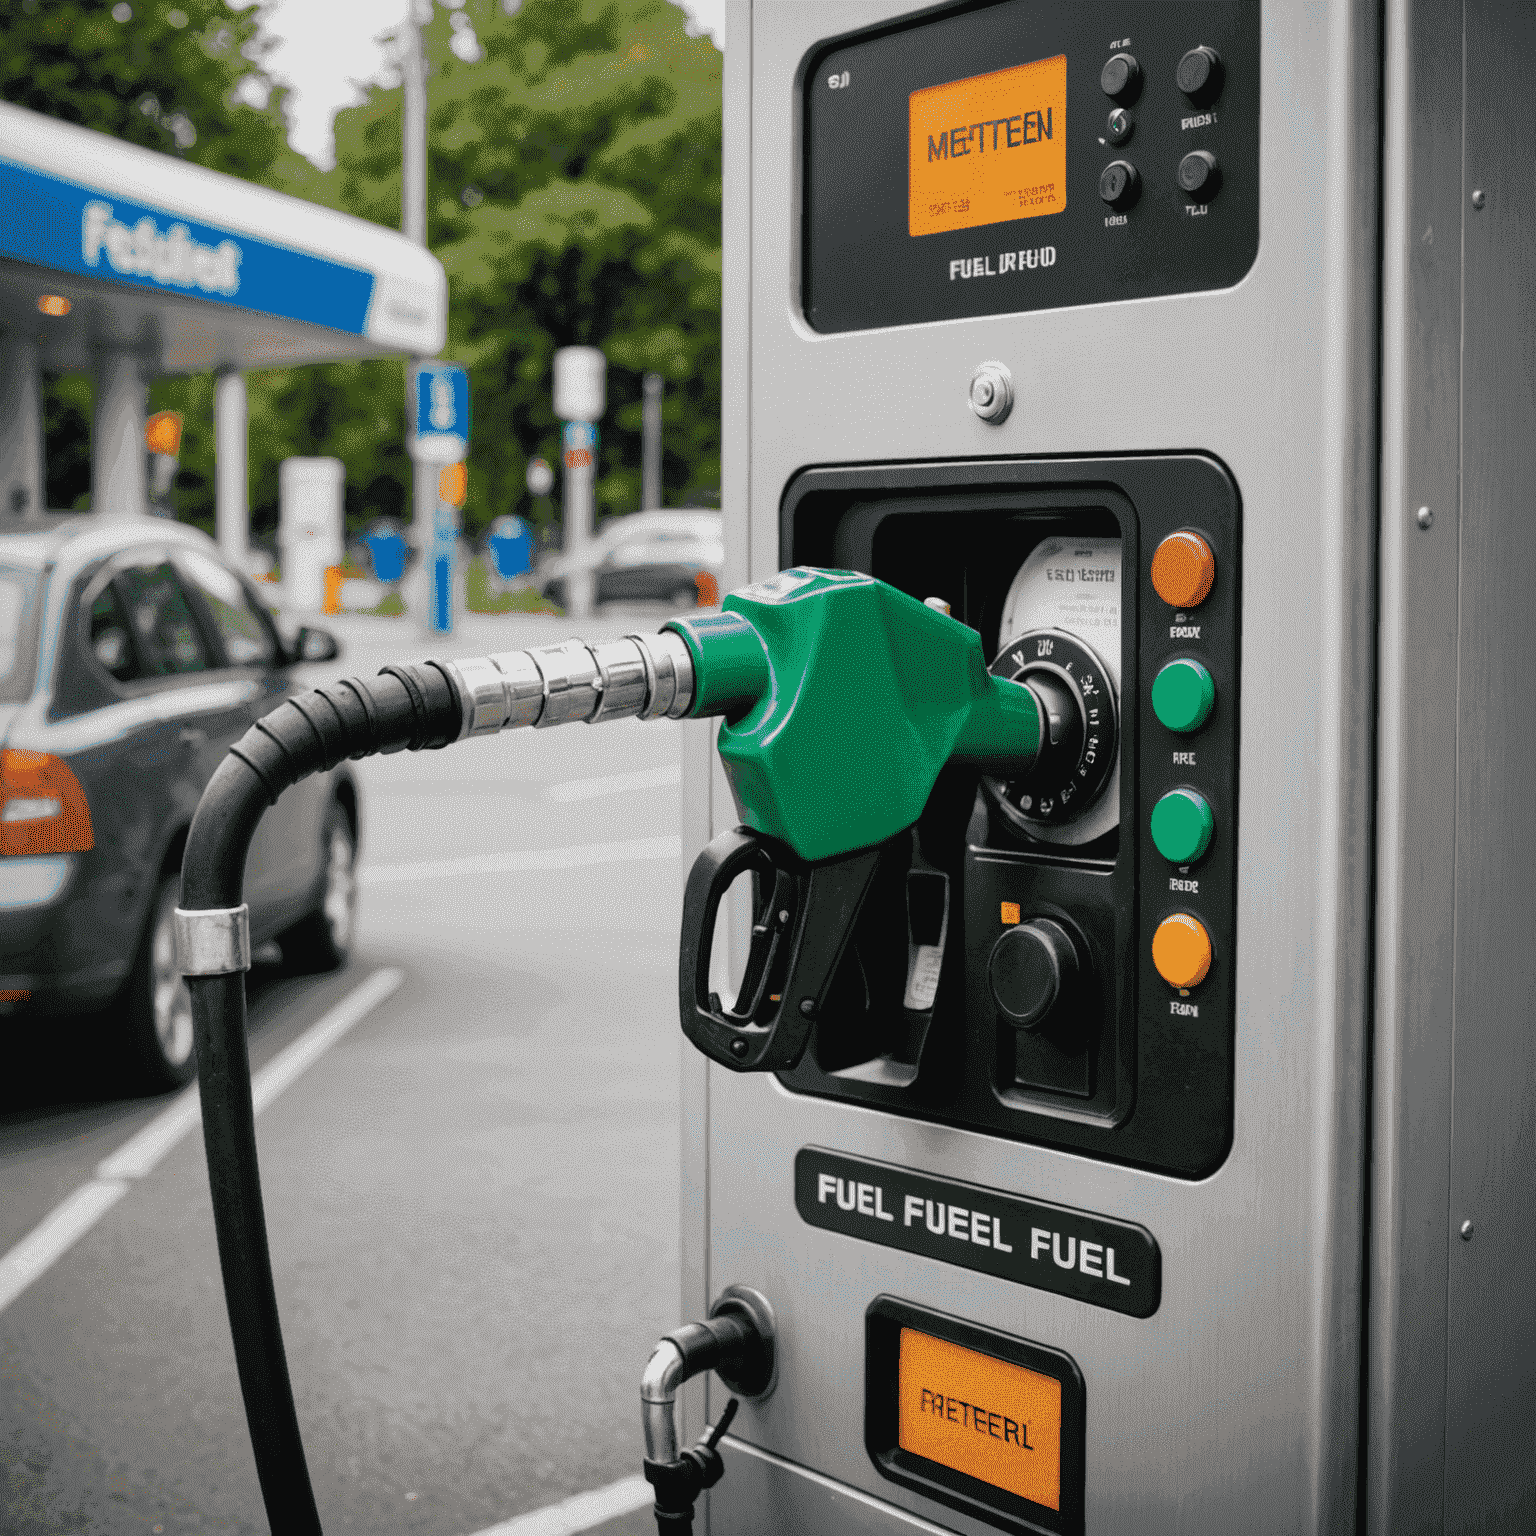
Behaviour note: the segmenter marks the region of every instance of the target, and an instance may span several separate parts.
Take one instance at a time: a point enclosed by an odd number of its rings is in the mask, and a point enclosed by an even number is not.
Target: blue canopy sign
[[[0,254],[47,269],[187,296],[363,336],[374,285],[370,272],[241,233],[223,229],[0,160]]]

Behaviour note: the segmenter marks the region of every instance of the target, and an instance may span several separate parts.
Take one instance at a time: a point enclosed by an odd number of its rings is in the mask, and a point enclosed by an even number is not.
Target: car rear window
[[[0,702],[20,702],[30,697],[34,685],[37,660],[40,613],[40,583],[36,571],[0,564]]]

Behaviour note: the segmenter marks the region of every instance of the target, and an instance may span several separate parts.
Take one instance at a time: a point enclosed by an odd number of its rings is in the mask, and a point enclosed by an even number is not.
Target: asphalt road
[[[345,972],[303,979],[260,965],[249,978],[252,1056],[258,1070],[384,967],[401,971],[401,983],[265,1109],[258,1122],[267,1212],[292,1374],[325,1530],[465,1536],[640,1471],[638,1377],[652,1342],[677,1321],[678,1029],[675,1012],[679,726],[631,723],[528,733],[362,763],[364,833],[359,947]],[[0,1531],[14,1534],[266,1531],[238,1393],[217,1266],[200,1136],[195,1127],[0,1314]],[[0,1091],[0,1255],[9,1251],[169,1101],[120,1099],[90,1042],[61,1025],[37,1040],[10,1040]],[[372,673],[385,660],[553,643],[573,631],[567,620],[471,620],[449,646],[428,646],[405,621],[341,620],[344,672]],[[607,1536],[652,1529],[643,1510],[600,1527]],[[585,626],[601,638],[636,627],[635,615]]]

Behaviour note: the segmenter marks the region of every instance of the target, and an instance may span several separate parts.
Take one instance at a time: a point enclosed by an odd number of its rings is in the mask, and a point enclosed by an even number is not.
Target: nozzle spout
[[[695,695],[695,671],[690,649],[679,635],[666,631],[652,635],[630,635],[613,642],[593,645],[576,638],[559,645],[502,653],[444,663],[456,683],[463,707],[464,724],[460,739],[489,735],[524,726],[545,727],[579,721],[589,723],[625,718],[680,718],[689,713]]]

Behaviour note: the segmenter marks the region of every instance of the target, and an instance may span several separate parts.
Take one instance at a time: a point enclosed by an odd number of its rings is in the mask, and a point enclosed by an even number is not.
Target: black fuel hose
[[[272,1531],[280,1536],[320,1536],[321,1528],[303,1446],[281,1332],[260,1186],[246,1031],[244,974],[188,975],[195,1034],[203,1128],[218,1248],[237,1366],[262,1493]],[[343,680],[286,701],[249,729],[216,769],[194,817],[183,858],[181,907],[188,912],[240,907],[247,850],[262,815],[283,791],[307,776],[369,755],[444,747],[463,735],[466,715],[450,668],[429,661],[419,665],[385,667],[374,680]]]

